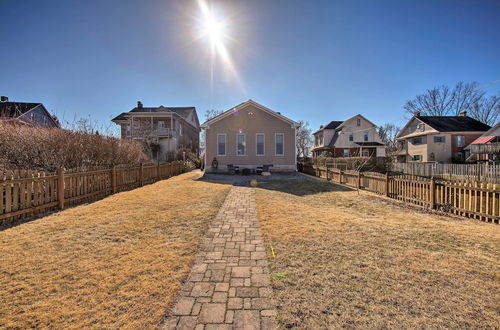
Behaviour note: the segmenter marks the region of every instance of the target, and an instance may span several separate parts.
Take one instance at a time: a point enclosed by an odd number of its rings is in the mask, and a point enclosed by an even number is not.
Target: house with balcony
[[[468,157],[467,161],[486,163],[500,163],[500,122],[499,122],[489,130],[482,135],[471,143],[466,149],[470,152],[470,156]]]
[[[158,107],[144,107],[142,102],[138,101],[137,106],[128,112],[124,112],[112,119],[113,122],[120,126],[121,138],[139,141],[144,143],[145,149],[150,155],[152,159],[163,161],[172,160],[178,149],[185,148],[190,149],[194,154],[199,154],[199,141],[200,125],[195,107],[165,107],[162,105]]]
[[[328,124],[324,126],[320,126],[319,130],[313,133],[314,141],[312,152],[314,158],[324,154],[331,157],[369,157],[373,158],[378,157],[385,157],[385,146],[380,137],[377,131],[377,126],[361,115],[359,114],[343,121],[332,121]]]
[[[467,116],[467,112],[463,112],[456,116],[422,116],[417,112],[397,135],[398,149],[395,154],[397,161],[402,163],[411,162],[463,163],[468,158],[469,152],[466,147],[492,127]]]

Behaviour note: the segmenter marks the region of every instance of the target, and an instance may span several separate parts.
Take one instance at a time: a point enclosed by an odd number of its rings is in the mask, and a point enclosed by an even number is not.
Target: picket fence
[[[393,175],[370,172],[345,171],[341,169],[309,165],[303,165],[303,172],[335,182],[359,189],[366,190],[430,210],[435,210],[485,221],[499,223],[500,213],[500,184],[479,181],[465,180],[451,180],[420,177],[408,175]]]
[[[185,170],[186,166],[181,160],[176,162],[152,164],[129,167],[125,166],[118,166],[106,169],[82,171],[66,171],[59,169],[56,173],[34,172],[29,171],[25,172],[16,171],[4,172],[0,178],[0,224],[7,224],[12,221],[31,216],[39,216],[57,209],[63,209],[65,206],[98,199],[114,193],[135,188],[180,174]]]
[[[412,163],[392,163],[388,166],[390,171],[409,175],[439,178],[453,180],[471,180],[495,183],[500,183],[500,165],[483,163],[471,164],[450,164],[428,163],[423,163],[416,162]]]

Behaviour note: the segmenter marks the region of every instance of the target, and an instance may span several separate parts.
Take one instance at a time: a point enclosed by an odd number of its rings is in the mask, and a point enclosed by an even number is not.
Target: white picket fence
[[[398,172],[410,175],[448,179],[471,180],[495,183],[500,183],[500,165],[483,163],[485,164],[450,164],[428,163],[416,163],[393,163],[389,164],[389,169],[393,172]]]

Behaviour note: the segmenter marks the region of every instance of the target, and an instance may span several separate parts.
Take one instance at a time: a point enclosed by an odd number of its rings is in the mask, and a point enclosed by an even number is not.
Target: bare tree
[[[495,125],[499,119],[500,113],[500,96],[492,96],[488,98],[483,98],[473,103],[469,110],[469,113],[471,117],[476,119],[491,126]]]
[[[401,129],[400,127],[395,125],[391,123],[386,123],[383,125],[378,127],[377,130],[380,137],[384,143],[387,147],[389,152],[394,152],[397,148],[397,142],[396,137],[399,133]]]
[[[493,96],[488,98],[477,82],[471,82],[467,83],[459,82],[451,89],[445,85],[438,86],[428,90],[425,93],[418,95],[413,99],[406,102],[404,108],[408,114],[413,115],[418,112],[422,115],[437,116],[458,115],[460,112],[467,111],[469,116],[482,122],[491,125],[498,119],[499,114],[498,103],[499,103],[498,96]]]
[[[310,149],[313,141],[312,136],[312,131],[307,121],[299,120],[298,122],[299,126],[296,131],[296,139],[297,157],[308,157]]]

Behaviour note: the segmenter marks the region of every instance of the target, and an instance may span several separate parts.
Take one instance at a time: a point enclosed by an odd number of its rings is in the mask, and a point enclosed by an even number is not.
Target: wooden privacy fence
[[[61,169],[55,174],[39,172],[33,172],[32,176],[27,178],[15,177],[13,172],[9,175],[4,174],[3,178],[0,178],[0,224],[13,220],[33,215],[40,215],[54,209],[62,209],[67,205],[93,200],[121,191],[133,189],[140,186],[177,175],[183,172],[186,165],[180,161],[130,167],[119,166],[107,169],[77,172],[66,172]]]
[[[500,165],[483,163],[471,164],[446,164],[413,162],[415,163],[391,163],[389,166],[390,171],[409,175],[439,178],[453,180],[471,180],[488,182],[493,183],[500,183]]]
[[[417,205],[426,209],[432,209],[486,221],[498,223],[500,216],[500,184],[481,182],[469,180],[450,180],[420,177],[408,175],[391,175],[372,172],[366,172],[346,171],[334,168],[306,165],[302,170],[306,173],[345,185],[374,192],[410,204]]]

